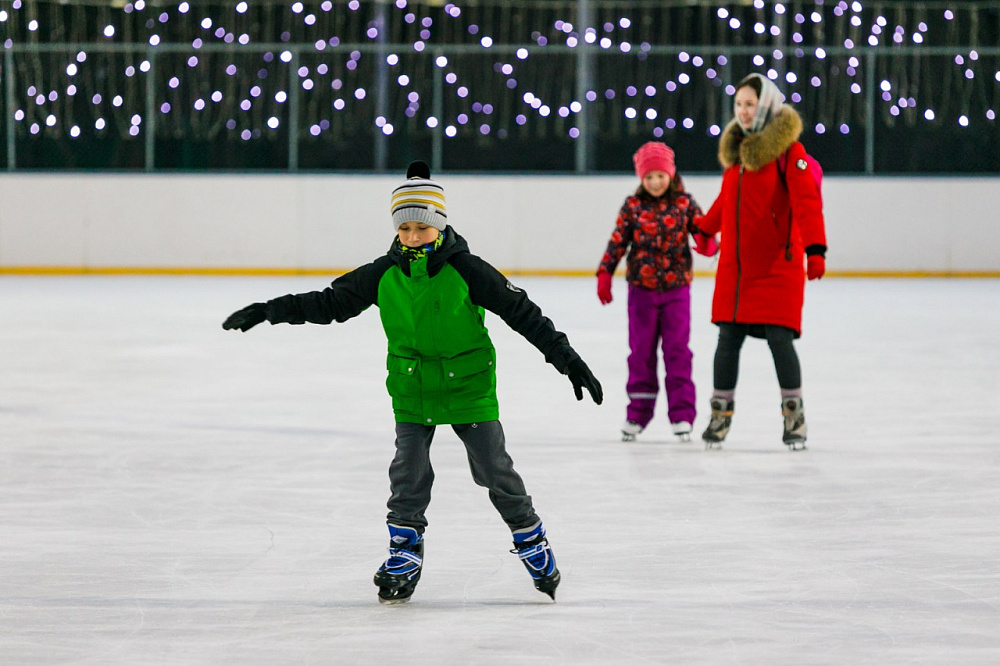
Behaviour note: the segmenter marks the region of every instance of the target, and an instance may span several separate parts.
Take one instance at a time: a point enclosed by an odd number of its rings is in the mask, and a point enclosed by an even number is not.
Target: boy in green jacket
[[[387,254],[336,279],[324,291],[285,296],[249,306],[232,314],[223,324],[223,329],[245,331],[262,322],[295,324],[343,322],[377,304],[388,342],[387,386],[396,420],[396,453],[389,469],[391,496],[388,502],[389,556],[373,577],[381,603],[401,603],[409,600],[421,575],[426,510],[434,477],[428,452],[437,425],[449,424],[466,446],[474,481],[489,490],[489,498],[512,532],[515,550],[539,590],[554,598],[560,577],[543,525],[505,448],[496,395],[495,351],[484,323],[485,309],[495,313],[542,352],[546,360],[569,378],[580,401],[585,387],[597,405],[604,400],[601,385],[567,340],[531,300],[486,261],[470,253],[467,242],[448,225],[443,188],[433,180],[425,162],[411,163],[406,182],[394,190],[391,204],[392,224],[397,236]]]

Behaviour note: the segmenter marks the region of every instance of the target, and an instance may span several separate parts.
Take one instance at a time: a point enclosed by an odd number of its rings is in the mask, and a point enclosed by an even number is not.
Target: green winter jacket
[[[479,422],[499,419],[496,391],[496,353],[484,323],[485,309],[493,312],[540,350],[561,373],[566,374],[569,363],[578,357],[566,338],[527,296],[481,258],[471,254],[464,239],[448,226],[442,246],[413,262],[402,255],[397,238],[387,254],[340,277],[323,291],[284,296],[267,302],[270,323],[327,323],[345,321],[377,304],[388,343],[386,386],[391,397],[396,421],[429,425]]]

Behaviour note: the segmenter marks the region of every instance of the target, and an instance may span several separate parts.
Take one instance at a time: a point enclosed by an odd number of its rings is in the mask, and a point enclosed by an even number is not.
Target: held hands
[[[807,257],[807,276],[809,280],[814,280],[822,278],[825,273],[825,259],[822,255],[816,254]]]
[[[695,251],[703,256],[710,257],[714,256],[719,251],[719,245],[714,236],[710,236],[697,231],[692,234],[695,241]]]
[[[597,276],[598,285],[597,288],[597,294],[600,301],[603,305],[611,304],[612,300],[612,290],[611,286],[612,282],[612,275],[609,273],[601,271]]]
[[[236,329],[245,332],[266,320],[267,312],[267,305],[264,303],[255,303],[235,312],[228,317],[222,325],[225,330],[231,330]]]
[[[599,405],[603,402],[603,391],[600,383],[594,376],[584,361],[579,358],[575,358],[569,365],[567,371],[568,377],[573,385],[575,394],[578,401],[583,399],[582,389],[586,388],[590,394],[595,403]]]

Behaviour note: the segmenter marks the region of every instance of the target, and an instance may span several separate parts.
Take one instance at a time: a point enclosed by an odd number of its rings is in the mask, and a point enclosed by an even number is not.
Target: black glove
[[[239,329],[240,331],[245,332],[266,320],[267,316],[267,305],[264,303],[255,303],[235,312],[228,317],[222,325],[225,330]]]
[[[586,388],[596,404],[600,405],[603,400],[603,391],[600,383],[594,376],[585,362],[582,359],[578,358],[571,361],[567,369],[568,376],[573,385],[577,400],[583,400],[582,388]]]

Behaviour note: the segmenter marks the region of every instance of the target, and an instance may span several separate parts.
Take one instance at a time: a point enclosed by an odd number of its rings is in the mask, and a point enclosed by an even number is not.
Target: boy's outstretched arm
[[[566,335],[556,329],[551,321],[521,288],[516,287],[504,276],[486,261],[475,255],[461,254],[449,260],[468,285],[470,298],[476,304],[498,315],[514,330],[524,337],[544,354],[546,361],[550,363],[561,373],[569,377],[578,401],[583,399],[582,389],[586,388],[597,405],[603,402],[603,392],[600,383],[570,344]]]
[[[378,283],[391,261],[387,258],[380,258],[338,278],[324,290],[298,294],[290,294],[270,300],[265,303],[255,303],[235,312],[226,319],[222,325],[224,329],[246,331],[263,322],[301,324],[305,323],[328,324],[334,321],[343,322],[359,314],[377,302]]]

